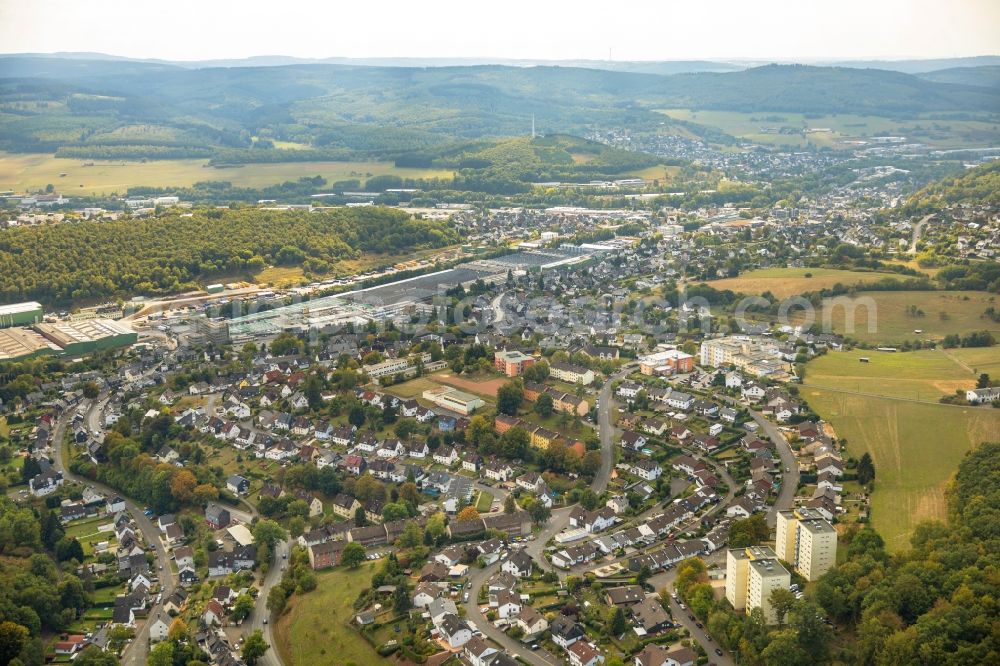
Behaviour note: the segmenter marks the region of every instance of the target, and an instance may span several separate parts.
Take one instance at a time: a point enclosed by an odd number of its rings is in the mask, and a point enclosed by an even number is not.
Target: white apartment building
[[[835,565],[837,549],[837,533],[833,526],[816,511],[808,508],[800,508],[792,510],[778,512],[776,527],[776,549],[779,557],[792,564],[797,572],[809,581],[816,580]]]

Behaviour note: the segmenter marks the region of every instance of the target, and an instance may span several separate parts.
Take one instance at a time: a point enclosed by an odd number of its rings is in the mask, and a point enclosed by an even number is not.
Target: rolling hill
[[[955,81],[939,82],[898,72],[868,69],[772,65],[739,71],[666,74],[671,68],[639,63],[646,71],[618,71],[580,67],[483,65],[426,67],[324,64],[191,68],[170,63],[78,57],[13,56],[0,58],[0,149],[18,152],[59,152],[76,157],[218,157],[229,162],[369,158],[388,158],[472,139],[528,134],[533,116],[541,132],[583,135],[592,130],[625,127],[634,131],[677,132],[721,138],[700,125],[668,119],[654,110],[659,108],[824,113],[850,112],[905,118],[928,112],[994,113],[1000,106],[1000,90]],[[297,151],[276,149],[274,141],[297,143]]]
[[[991,66],[969,67],[958,67],[939,70],[920,75],[920,78],[930,81],[983,87],[995,89],[1000,89],[1000,64]]]

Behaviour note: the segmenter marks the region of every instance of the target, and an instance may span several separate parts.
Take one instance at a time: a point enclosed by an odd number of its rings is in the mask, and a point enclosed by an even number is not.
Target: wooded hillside
[[[338,261],[369,254],[406,252],[458,242],[457,236],[447,223],[412,219],[400,210],[377,208],[341,208],[320,212],[294,211],[264,211],[256,208],[197,210],[190,216],[177,212],[143,220],[67,223],[55,226],[15,228],[0,234],[0,303],[30,299],[60,305],[82,299],[103,299],[132,294],[155,295],[183,291],[218,276],[256,273],[268,265],[301,266],[308,274],[321,275],[335,270]]]

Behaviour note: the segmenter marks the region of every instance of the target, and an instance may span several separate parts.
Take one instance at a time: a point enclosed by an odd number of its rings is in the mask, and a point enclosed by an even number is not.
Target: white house
[[[158,642],[166,640],[169,630],[169,625],[159,614],[154,621],[150,624],[149,633],[149,638],[151,642]]]
[[[451,649],[457,649],[462,647],[472,639],[472,632],[467,623],[456,615],[448,613],[440,618],[437,624],[437,628],[442,638],[447,641]]]
[[[56,491],[63,483],[63,476],[53,468],[51,468],[37,475],[28,481],[31,493],[37,497],[41,497],[46,496]]]
[[[658,462],[652,459],[644,458],[635,463],[632,467],[632,472],[637,476],[647,481],[654,481],[662,475],[662,469]]]
[[[966,399],[971,404],[989,403],[1000,399],[1000,387],[985,388],[970,390],[966,391]]]
[[[484,640],[478,637],[474,637],[465,644],[463,651],[463,655],[470,666],[490,666],[499,652],[500,651],[491,646]]]
[[[533,568],[533,560],[524,550],[515,550],[501,567],[501,570],[507,572],[516,577],[521,578],[525,578],[531,575]]]
[[[518,595],[509,591],[503,590],[496,595],[496,609],[498,617],[502,619],[508,619],[518,615],[521,609],[521,602]]]

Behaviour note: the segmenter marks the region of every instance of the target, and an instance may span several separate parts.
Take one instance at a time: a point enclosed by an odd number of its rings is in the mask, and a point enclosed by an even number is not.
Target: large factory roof
[[[33,355],[41,351],[52,351],[57,352],[61,351],[56,345],[31,329],[18,327],[19,328],[0,329],[0,361],[12,360]]]
[[[36,325],[35,329],[50,340],[63,347],[75,344],[92,342],[109,337],[132,334],[133,330],[122,322],[102,319],[93,319],[80,321],[63,321],[55,323],[45,323]]]
[[[32,301],[5,305],[0,305],[0,317],[42,310],[42,306],[40,303]]]

